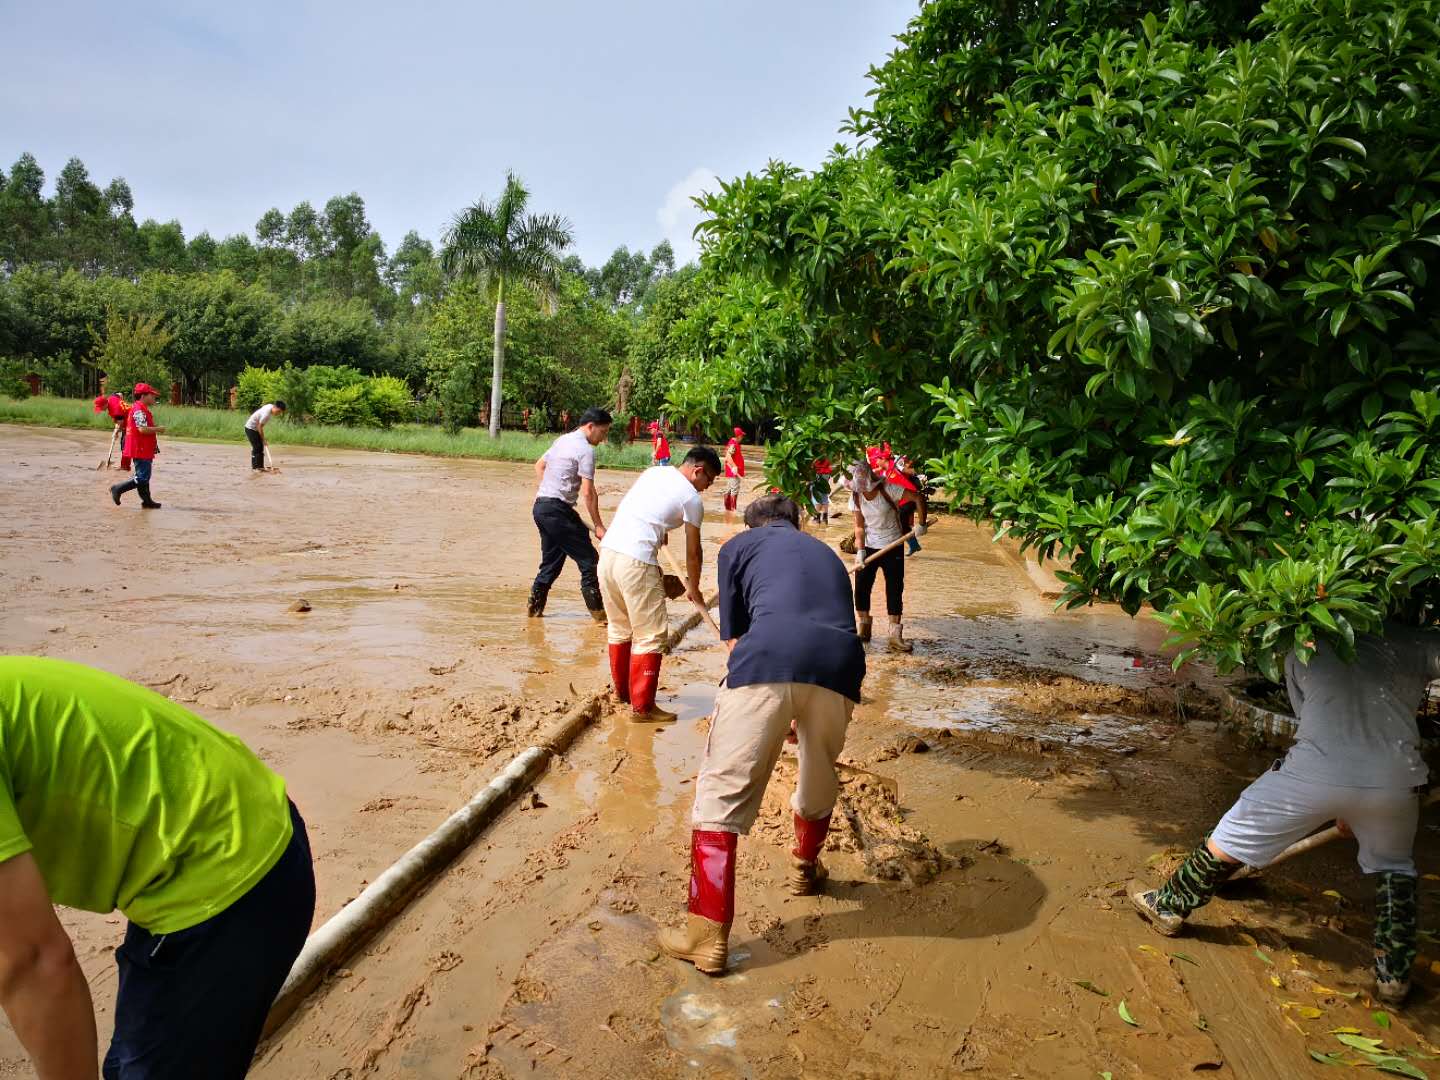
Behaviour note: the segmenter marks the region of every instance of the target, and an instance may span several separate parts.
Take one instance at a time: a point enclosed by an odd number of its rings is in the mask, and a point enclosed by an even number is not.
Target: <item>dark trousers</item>
[[[534,502],[533,517],[541,537],[541,562],[535,581],[536,586],[547,589],[558,579],[567,557],[574,560],[580,572],[582,592],[592,592],[598,597],[598,554],[591,540],[591,535],[574,508],[560,499],[540,498]]]
[[[223,912],[193,927],[166,935],[154,935],[131,923],[116,956],[119,974],[114,1036],[103,1065],[104,1080],[172,1080],[181,1076],[207,1080],[240,1080],[249,1069],[268,1011],[308,933],[315,909],[315,883],[309,843],[302,817],[291,803],[294,836],[278,863],[248,892]]]
[[[264,469],[264,442],[259,432],[246,427],[245,432],[251,448],[251,461],[252,469],[259,470]]]
[[[855,574],[855,604],[857,612],[869,612],[872,590],[877,573],[883,570],[888,615],[892,618],[900,618],[903,613],[903,598],[905,571],[905,556],[903,547],[897,547],[881,557],[872,561],[872,554],[879,549],[865,548],[865,566]]]

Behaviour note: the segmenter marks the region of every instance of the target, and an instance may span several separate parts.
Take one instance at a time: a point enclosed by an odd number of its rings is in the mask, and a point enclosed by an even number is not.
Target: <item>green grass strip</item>
[[[506,430],[494,441],[484,429],[467,428],[453,435],[431,425],[401,424],[388,429],[299,423],[280,417],[266,426],[267,440],[276,447],[293,445],[490,460],[534,462],[549,446],[555,436],[535,436]],[[0,423],[25,424],[63,428],[93,429],[107,438],[112,426],[107,415],[94,413],[92,401],[42,396],[17,400],[0,397]],[[156,421],[167,429],[166,438],[233,443],[242,448],[247,446],[243,432],[247,413],[190,406],[156,405]],[[628,445],[618,450],[606,444],[596,449],[597,464],[602,468],[640,470],[651,464],[649,441]]]

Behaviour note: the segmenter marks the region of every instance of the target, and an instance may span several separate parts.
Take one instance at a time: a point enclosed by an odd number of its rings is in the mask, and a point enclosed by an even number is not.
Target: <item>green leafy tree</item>
[[[491,384],[490,436],[499,437],[501,416],[505,349],[506,289],[513,285],[526,287],[549,301],[559,291],[562,252],[571,245],[573,237],[569,222],[559,215],[526,213],[530,194],[513,172],[507,174],[504,190],[494,203],[482,199],[456,215],[447,233],[441,256],[442,268],[451,279],[474,279],[494,296],[493,366]]]
[[[717,324],[736,339],[778,311],[800,336],[775,348],[768,400],[783,429],[766,462],[771,481],[798,493],[818,448],[833,458],[882,437],[925,459],[968,513],[1000,522],[1027,547],[1068,558],[1065,602],[1104,600],[1161,611],[1181,652],[1275,674],[1290,649],[1305,658],[1322,635],[1344,653],[1387,618],[1422,619],[1440,602],[1440,400],[1440,308],[1433,283],[1440,268],[1440,132],[1440,0],[1274,0],[1258,9],[1239,3],[936,0],[923,6],[890,58],[874,71],[871,104],[850,116],[863,148],[839,151],[814,174],[777,163],[706,198],[705,263],[726,282]],[[671,397],[702,393],[713,364],[685,371]],[[750,325],[725,305],[753,308]]]
[[[45,256],[50,233],[50,209],[43,195],[44,173],[32,155],[24,152],[14,164],[0,192],[0,266],[7,274],[16,272],[20,267],[40,262]]]
[[[173,335],[166,352],[166,359],[181,378],[187,400],[203,400],[202,388],[207,379],[219,379],[227,385],[251,358],[269,355],[279,319],[279,308],[274,296],[259,285],[246,286],[232,274],[224,271],[209,275],[148,274],[141,282],[145,310],[162,317]]]
[[[124,314],[111,307],[107,313],[102,332],[91,331],[94,343],[87,363],[107,376],[110,388],[127,391],[139,382],[146,382],[158,388],[166,388],[172,380],[172,373],[164,358],[165,351],[172,338],[159,317],[140,313]]]

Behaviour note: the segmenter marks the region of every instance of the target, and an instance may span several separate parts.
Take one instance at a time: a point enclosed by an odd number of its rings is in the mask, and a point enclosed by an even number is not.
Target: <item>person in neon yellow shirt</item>
[[[114,1036],[102,1068],[106,1080],[146,1080],[177,1077],[239,1078],[247,1071],[268,1010],[309,930],[316,904],[313,868],[304,824],[283,783],[244,744],[173,702],[126,680],[79,664],[44,658],[0,657],[0,1003],[43,1080],[89,1080],[97,1075],[97,1033],[88,987],[52,903],[103,913],[119,909],[130,921],[116,957],[119,973]]]

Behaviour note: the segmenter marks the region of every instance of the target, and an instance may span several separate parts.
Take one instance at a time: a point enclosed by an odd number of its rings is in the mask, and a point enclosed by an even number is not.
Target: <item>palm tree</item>
[[[494,350],[489,435],[497,438],[500,432],[505,324],[505,297],[508,284],[519,284],[538,292],[543,300],[553,305],[558,293],[562,268],[561,253],[574,242],[570,223],[562,215],[525,213],[530,193],[514,173],[508,171],[504,191],[494,204],[481,199],[455,216],[445,236],[441,257],[442,270],[451,278],[472,278],[495,295]]]

